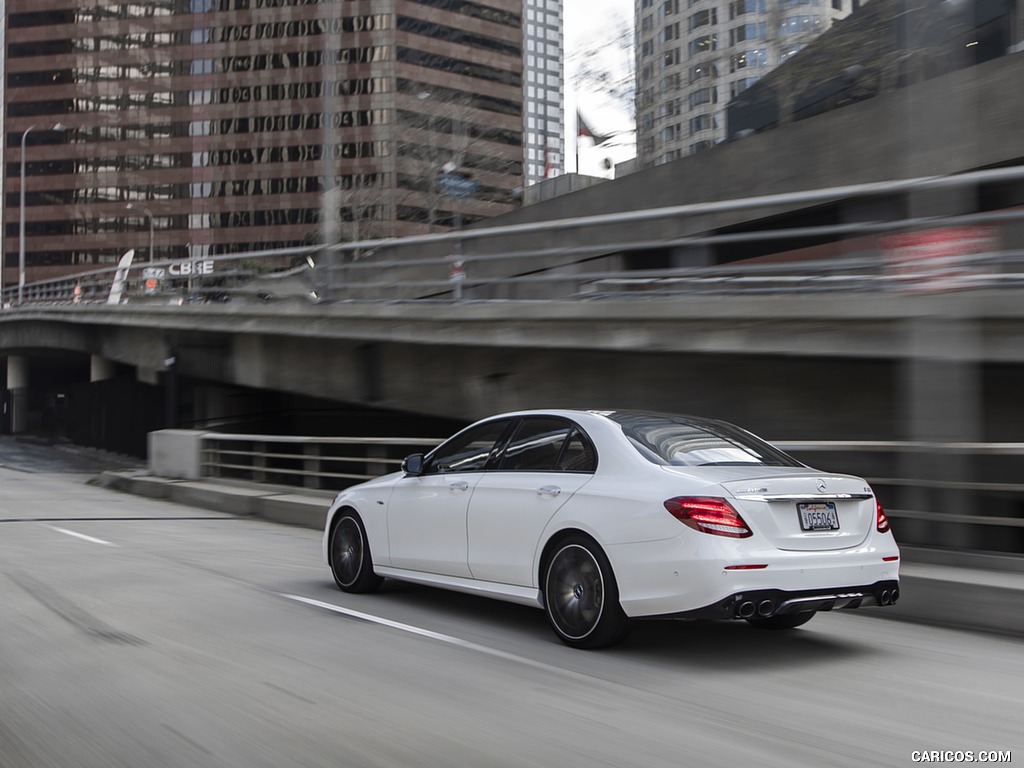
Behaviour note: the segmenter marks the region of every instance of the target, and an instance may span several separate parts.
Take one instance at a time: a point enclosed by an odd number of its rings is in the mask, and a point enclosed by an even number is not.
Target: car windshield
[[[638,412],[612,412],[607,416],[619,424],[630,443],[646,458],[653,463],[668,466],[770,466],[801,467],[801,463],[746,431],[727,423],[690,417]]]

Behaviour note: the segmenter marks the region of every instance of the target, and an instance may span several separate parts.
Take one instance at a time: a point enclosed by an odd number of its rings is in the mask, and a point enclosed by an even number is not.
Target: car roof
[[[642,409],[577,409],[554,408],[550,409],[532,409],[506,412],[479,420],[488,421],[492,419],[526,416],[558,416],[571,419],[601,418],[620,424],[627,418],[634,417],[660,418],[672,421],[696,424],[719,424],[724,422],[711,418],[682,414],[669,413]]]

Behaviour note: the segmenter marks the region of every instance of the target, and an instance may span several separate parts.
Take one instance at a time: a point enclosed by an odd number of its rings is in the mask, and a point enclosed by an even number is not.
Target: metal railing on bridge
[[[887,195],[932,192],[1024,181],[1024,169],[1008,168],[944,177],[903,180],[523,224],[484,227],[420,236],[205,257],[186,260],[131,264],[120,301],[132,305],[246,302],[264,304],[287,299],[303,301],[479,301],[628,299],[661,296],[848,291],[905,293],[1024,286],[1024,251],[1019,246],[1024,207],[940,217],[926,217],[782,227],[766,224],[754,231],[722,231],[711,226],[707,231],[676,236],[643,237],[645,226],[651,222],[679,222],[679,232],[701,217],[755,211],[766,222],[779,211]],[[3,305],[77,304],[85,306],[109,302],[116,266],[3,289]],[[694,252],[709,249],[726,250],[756,245],[760,256],[712,266],[638,268],[627,262],[627,254]],[[617,224],[634,235],[590,244],[528,249],[499,246],[539,233],[564,232]]]
[[[780,440],[773,443],[818,470],[858,474],[868,479],[889,516],[894,519],[900,543],[928,547],[966,548],[1024,556],[1024,484],[1017,481],[1024,443],[929,443],[902,441],[802,441]],[[204,477],[334,492],[353,484],[399,469],[402,459],[411,452],[425,452],[442,442],[438,439],[371,437],[309,437],[205,433],[201,439],[201,469]],[[975,464],[964,479],[928,480],[893,475],[893,468],[905,465],[907,457],[934,459],[950,458]],[[907,500],[914,500],[921,506],[905,507]]]

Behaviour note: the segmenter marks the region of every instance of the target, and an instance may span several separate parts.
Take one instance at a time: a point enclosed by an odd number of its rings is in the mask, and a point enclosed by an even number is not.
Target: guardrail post
[[[266,472],[267,462],[267,444],[264,442],[254,442],[252,446],[252,455],[251,459],[253,470],[253,482],[262,483],[266,482],[267,476]]]
[[[319,474],[321,470],[320,451],[319,445],[312,443],[308,443],[303,446],[303,453],[304,457],[303,468],[306,473],[303,478],[303,486],[312,489],[319,489],[321,486]]]
[[[366,451],[367,459],[365,473],[375,477],[389,472],[389,465],[378,460],[388,458],[386,446],[372,444],[367,446]]]

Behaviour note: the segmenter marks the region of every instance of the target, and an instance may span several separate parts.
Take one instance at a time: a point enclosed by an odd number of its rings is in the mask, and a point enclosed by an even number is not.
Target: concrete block
[[[201,448],[203,431],[170,429],[151,432],[148,436],[148,446],[149,466],[152,473],[157,476],[176,479],[197,480],[201,478]]]

